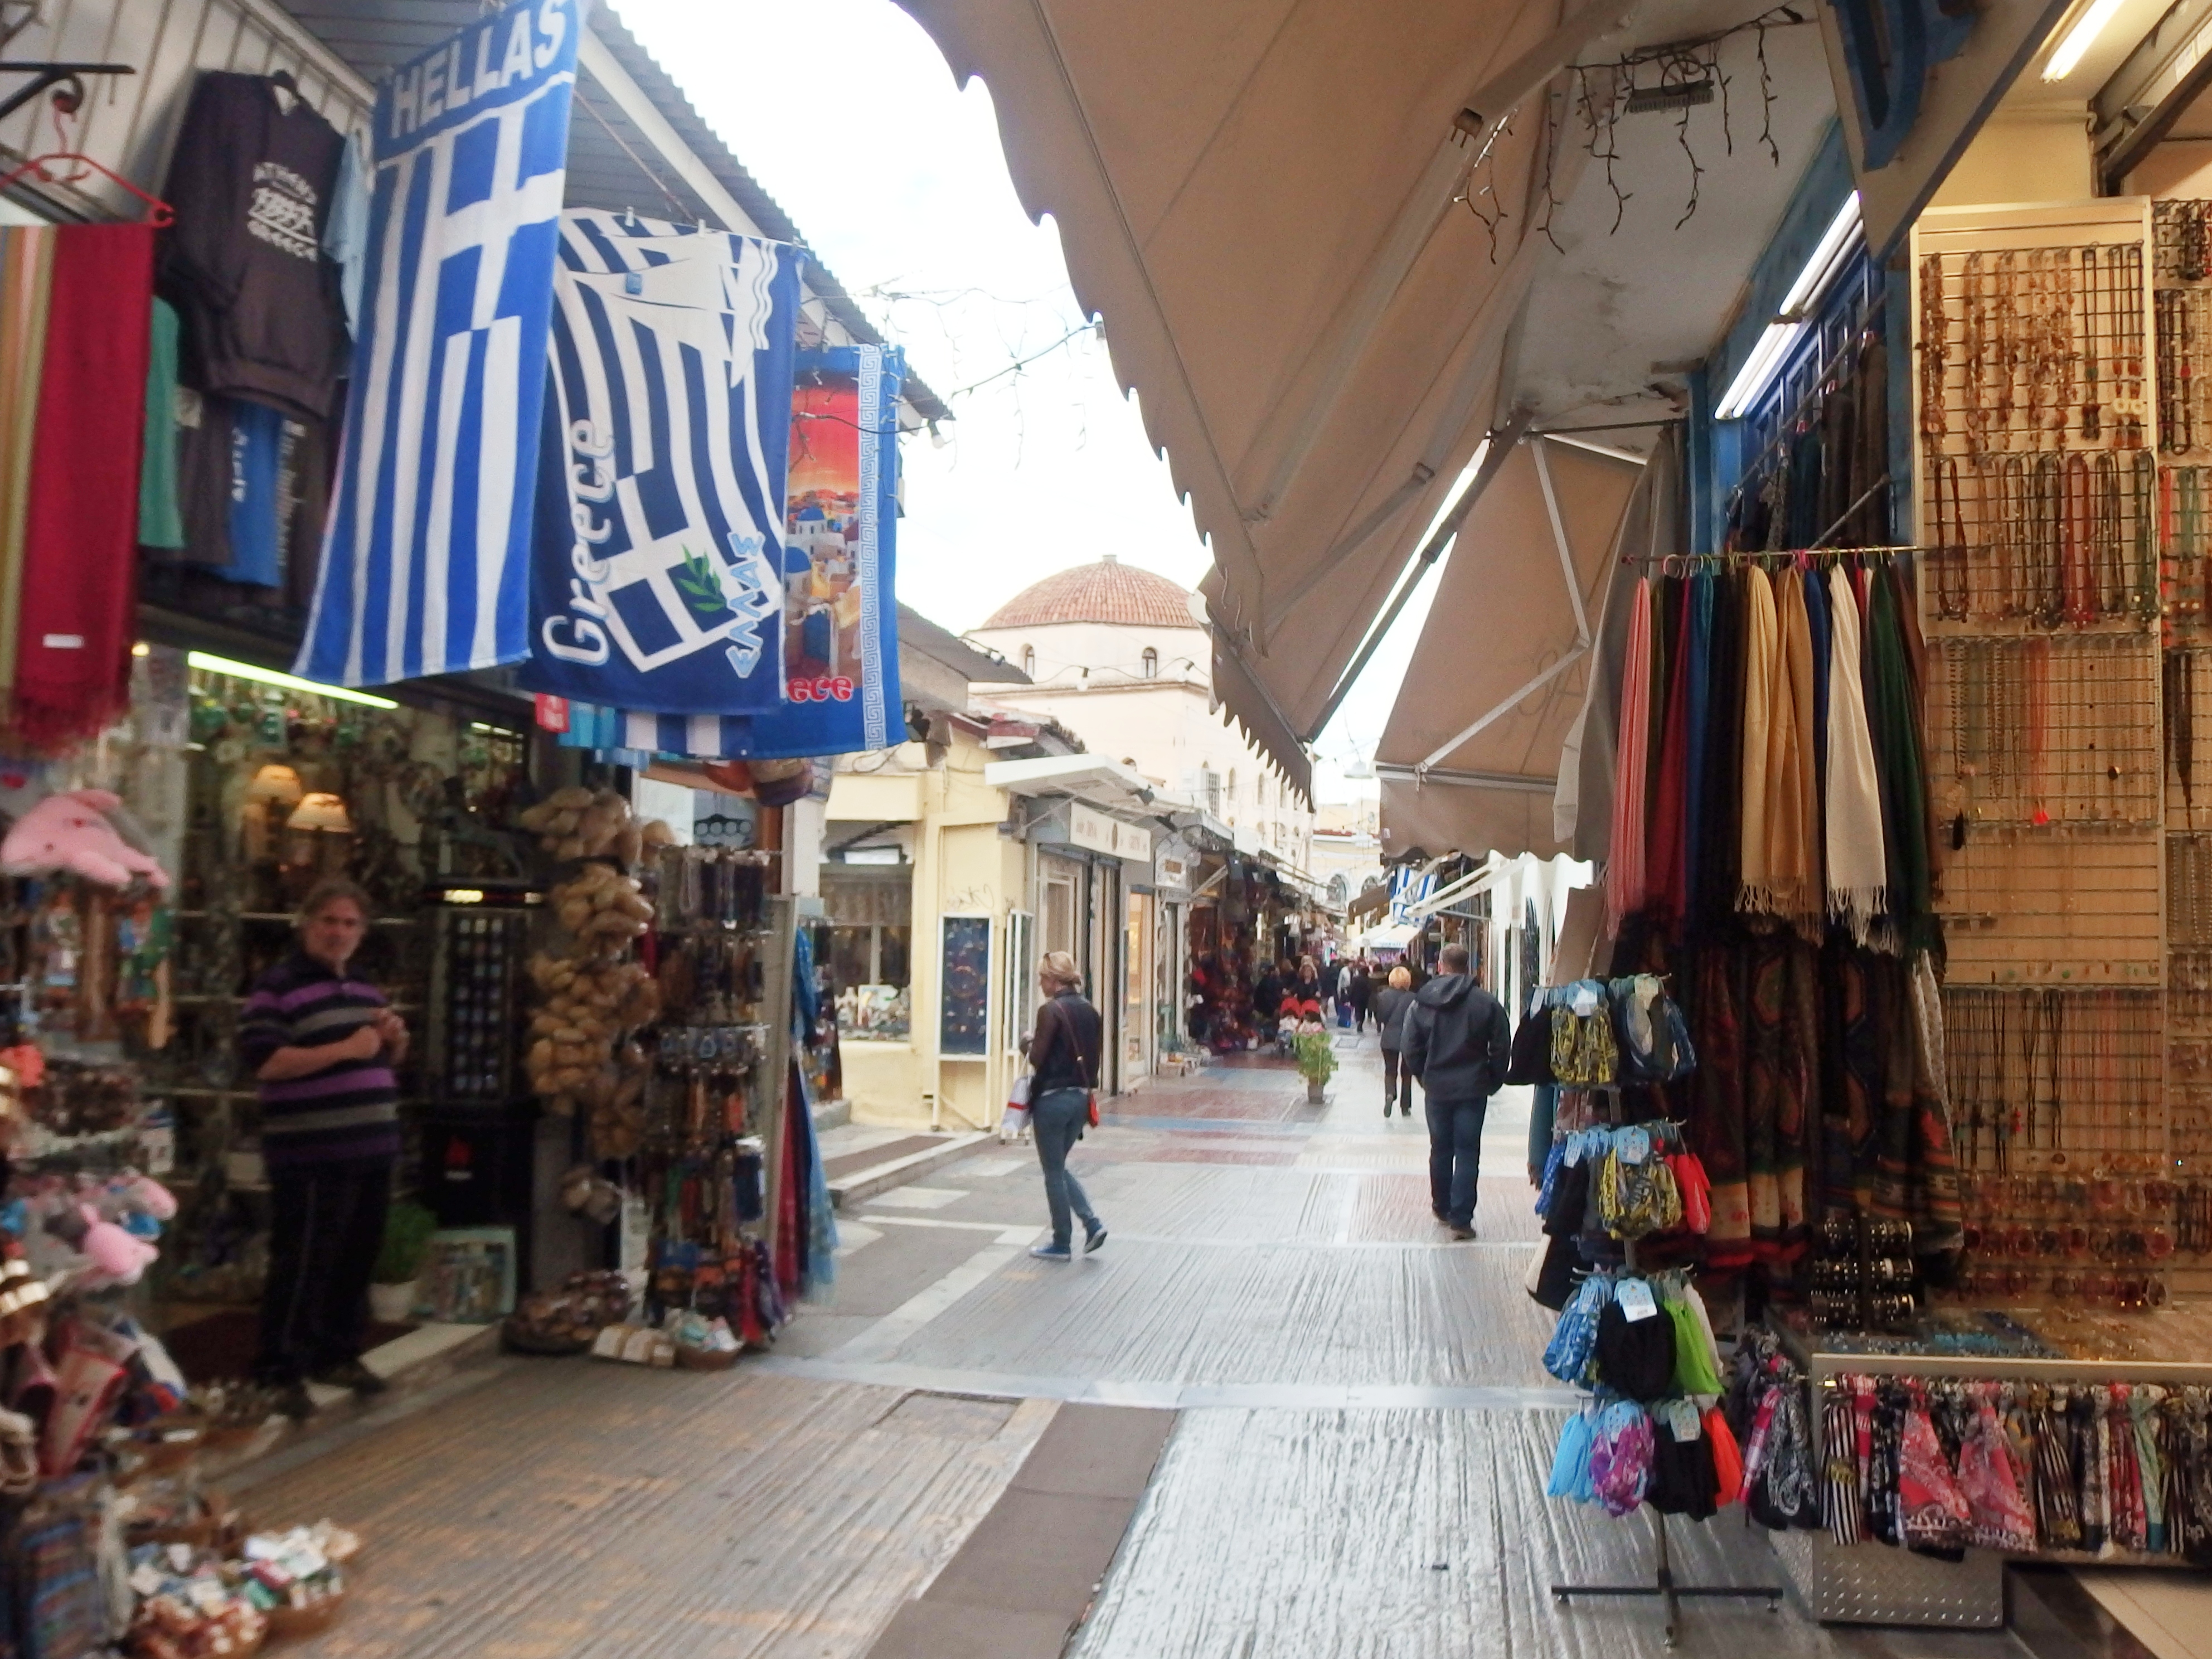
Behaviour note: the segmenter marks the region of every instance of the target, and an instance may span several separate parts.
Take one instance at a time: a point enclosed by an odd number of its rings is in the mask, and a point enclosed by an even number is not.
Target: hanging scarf
[[[1923,816],[1923,836],[1926,845],[1931,886],[1948,864],[1948,829],[1941,820],[1934,792],[1926,787],[1927,687],[1929,681],[1929,653],[1918,619],[1917,576],[1909,555],[1897,555],[1887,563],[1886,574],[1893,592],[1895,615],[1904,650],[1911,709],[1911,730],[1922,757]]]
[[[1677,583],[1671,631],[1673,642],[1667,667],[1667,694],[1657,776],[1654,787],[1654,817],[1650,833],[1648,892],[1649,904],[1658,920],[1671,925],[1683,915],[1685,894],[1685,817],[1687,761],[1688,657],[1692,623],[1686,584]]]
[[[1632,599],[1620,687],[1618,727],[1619,755],[1612,814],[1611,848],[1606,876],[1609,934],[1619,936],[1624,918],[1642,910],[1646,898],[1646,772],[1650,685],[1651,585],[1648,578],[1638,580]]]
[[[1827,749],[1832,632],[1828,587],[1818,572],[1807,572],[1800,586],[1806,609],[1812,669],[1812,769],[1817,807],[1813,822],[1816,840],[1826,820]],[[1820,854],[1817,847],[1814,854],[1818,869]]]
[[[1946,1091],[1948,1070],[1941,994],[1929,952],[1914,951],[1907,970],[1913,1065],[1912,1105],[1915,1130],[1910,1198],[1917,1246],[1926,1252],[1958,1249],[1962,1238],[1962,1217],[1954,1142]]]
[[[1747,659],[1744,679],[1744,775],[1740,909],[1784,918],[1806,937],[1818,940],[1823,913],[1816,823],[1818,796],[1812,772],[1814,694],[1810,633],[1799,573],[1786,568],[1772,585],[1755,568],[1747,582]]]
[[[2136,1386],[2130,1401],[2145,1533],[2144,1548],[2154,1553],[2165,1553],[2169,1544],[2168,1512],[2166,1500],[2167,1477],[2165,1446],[2166,1418],[2164,1409],[2166,1389],[2154,1383]]]
[[[0,421],[8,444],[0,479],[0,684],[16,742],[45,751],[97,734],[128,708],[136,616],[137,506],[151,336],[155,228],[140,224],[17,228],[0,234],[0,380],[17,404],[13,421]]]
[[[1957,1457],[1958,1485],[1971,1508],[1973,1543],[1979,1547],[2023,1552],[2035,1548],[2033,1519],[2014,1469],[2011,1450],[1993,1403],[1995,1384],[1982,1384],[1972,1389],[1972,1415]]]
[[[1972,1518],[1970,1505],[1960,1491],[1934,1427],[1924,1396],[1913,1384],[1903,1424],[1899,1454],[1898,1498],[1905,1542],[1918,1548],[1945,1551],[1963,1547],[1972,1537]]]
[[[1752,1212],[1747,1175],[1743,1065],[1744,1041],[1735,974],[1738,953],[1723,944],[1696,948],[1684,971],[1696,989],[1686,1009],[1699,1064],[1687,1081],[1692,1103],[1687,1134],[1710,1179],[1711,1218],[1705,1244],[1707,1262],[1716,1267],[1743,1265],[1752,1259]]]
[[[1827,913],[1862,943],[1886,907],[1886,858],[1881,798],[1860,671],[1860,611],[1849,578],[1839,566],[1829,573],[1832,628],[1826,827]]]
[[[1887,572],[1875,572],[1870,578],[1866,655],[1869,669],[1866,686],[1874,751],[1880,760],[1880,794],[1884,813],[1885,894],[1893,935],[1900,948],[1927,948],[1935,943],[1930,920],[1933,901],[1928,842],[1929,836],[1924,762],[1897,592]]]
[[[1711,678],[1716,579],[1709,570],[1700,568],[1690,578],[1688,641],[1684,669],[1686,700],[1684,800],[1684,878],[1682,914],[1690,917],[1702,914],[1700,877],[1706,834],[1727,834],[1732,826],[1711,822],[1705,817],[1705,781],[1711,749],[1710,711],[1717,685]],[[1729,693],[1726,683],[1718,683],[1720,696]]]
[[[1741,819],[1741,882],[1737,908],[1753,912],[1771,913],[1775,907],[1770,887],[1768,820],[1772,801],[1767,778],[1776,661],[1776,615],[1772,585],[1764,571],[1754,565],[1747,573],[1744,663],[1740,690],[1744,713],[1741,743],[1742,803]]]
[[[1741,699],[1735,690],[1741,680],[1746,622],[1745,577],[1737,572],[1715,579],[1706,672],[1708,728],[1702,763],[1699,793],[1702,834],[1692,851],[1698,869],[1697,902],[1686,937],[1734,939],[1736,929],[1735,898],[1741,882],[1740,823],[1743,801],[1741,778]]]

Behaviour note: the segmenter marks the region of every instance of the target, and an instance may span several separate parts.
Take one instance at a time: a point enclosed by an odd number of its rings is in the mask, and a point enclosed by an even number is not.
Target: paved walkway
[[[1071,1541],[1112,1565],[1029,1631],[1081,1623],[1068,1650],[1079,1659],[1659,1656],[1664,1650],[1650,1603],[1553,1605],[1551,1581],[1632,1582],[1648,1572],[1650,1529],[1542,1498],[1565,1394],[1538,1365],[1551,1322],[1519,1288],[1536,1235],[1522,1171],[1526,1103],[1501,1097],[1487,1127],[1478,1243],[1454,1243],[1429,1215],[1421,1119],[1383,1118],[1374,1036],[1340,1040],[1343,1066],[1318,1109],[1287,1065],[1249,1056],[1123,1097],[1072,1160],[1113,1232],[1099,1255],[1064,1266],[1030,1259],[1046,1209],[1030,1149],[990,1150],[859,1204],[845,1217],[837,1293],[730,1376],[644,1373],[589,1361],[506,1361],[380,1430],[253,1488],[246,1499],[266,1523],[331,1515],[364,1529],[369,1563],[341,1625],[301,1655],[538,1659],[538,1656],[958,1656],[1040,1651],[988,1640],[947,1595],[994,1576],[970,1553],[1009,1550],[1007,1518],[1056,1483],[1040,1440],[1072,1401],[1176,1413],[1140,1498],[1109,1510],[1113,1536]],[[1823,1631],[1790,1610],[1716,1601],[1686,1609],[1685,1651],[1756,1648],[1771,1659],[2011,1659],[2008,1637]],[[1738,1515],[1701,1528],[1672,1522],[1677,1575],[1692,1582],[1774,1583],[1771,1553]]]

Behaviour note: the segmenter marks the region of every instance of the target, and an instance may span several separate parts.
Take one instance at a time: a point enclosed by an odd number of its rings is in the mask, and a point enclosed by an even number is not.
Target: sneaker
[[[1449,1224],[1449,1219],[1445,1211],[1440,1207],[1432,1206],[1432,1214],[1435,1219],[1440,1224]]]
[[[1476,1240],[1477,1236],[1476,1231],[1470,1225],[1463,1225],[1454,1224],[1450,1227],[1450,1234],[1454,1240],[1463,1242]]]
[[[316,1408],[304,1382],[296,1380],[276,1387],[275,1409],[280,1414],[296,1423],[304,1421],[313,1414]]]
[[[1085,1254],[1095,1253],[1107,1242],[1109,1236],[1108,1229],[1102,1223],[1087,1230]]]
[[[1065,1262],[1073,1261],[1073,1254],[1069,1246],[1058,1244],[1039,1244],[1031,1247],[1029,1253],[1033,1258],[1050,1261]]]
[[[313,1380],[326,1385],[347,1389],[358,1396],[369,1396],[381,1394],[388,1389],[387,1382],[356,1358],[313,1374]]]

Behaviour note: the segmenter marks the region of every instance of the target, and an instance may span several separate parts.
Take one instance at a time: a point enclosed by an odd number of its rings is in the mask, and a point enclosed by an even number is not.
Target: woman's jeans
[[[1066,1158],[1088,1123],[1088,1091],[1070,1088],[1045,1091],[1032,1105],[1031,1127],[1041,1164],[1051,1218],[1054,1245],[1062,1249],[1071,1248],[1072,1230],[1071,1212],[1084,1221],[1087,1232],[1095,1232],[1101,1224],[1076,1176],[1066,1168]]]

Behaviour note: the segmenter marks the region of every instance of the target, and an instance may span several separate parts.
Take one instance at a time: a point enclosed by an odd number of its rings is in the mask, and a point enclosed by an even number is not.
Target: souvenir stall
[[[2156,1565],[2206,1561],[2201,1404],[2212,1377],[2203,1127],[2203,931],[2193,911],[2204,826],[2195,772],[2206,616],[2196,379],[2205,265],[2199,204],[2112,198],[2063,208],[1932,210],[1911,238],[1916,549],[1670,560],[1631,588],[1607,891],[1613,969],[1667,973],[1697,1063],[1651,1115],[1677,1123],[1711,1187],[1705,1237],[1644,1238],[1649,1261],[1689,1261],[1724,1330],[1742,1318],[1726,1419],[1744,1448],[1741,1491],[1815,1612],[1832,1620],[2000,1625],[2005,1559]],[[1560,1069],[1555,1164],[1570,1168],[1585,1127]],[[1566,1346],[1606,1297],[1601,1255],[1561,1321]],[[1620,1425],[1600,1404],[1583,1433],[1611,1473]]]

